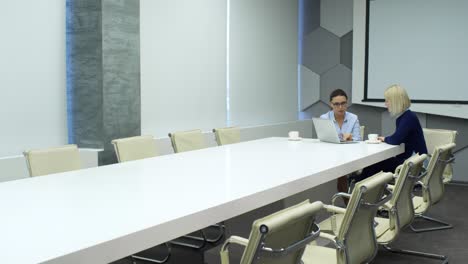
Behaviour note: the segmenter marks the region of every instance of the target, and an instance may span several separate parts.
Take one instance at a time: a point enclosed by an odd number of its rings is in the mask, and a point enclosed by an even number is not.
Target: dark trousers
[[[393,157],[386,160],[384,160],[380,162],[369,166],[363,169],[362,173],[360,175],[356,175],[354,179],[357,182],[372,176],[381,171],[394,173],[395,169],[405,161],[400,159],[401,158]]]

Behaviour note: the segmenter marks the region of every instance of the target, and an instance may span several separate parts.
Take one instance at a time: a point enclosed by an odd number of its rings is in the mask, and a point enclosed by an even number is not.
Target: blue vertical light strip
[[[66,35],[66,92],[67,100],[66,98],[67,106],[67,119],[68,141],[69,144],[75,143],[73,132],[73,82],[72,80],[74,71],[71,56],[72,49],[74,40],[72,32],[73,32],[73,0],[66,0],[66,15],[65,19]]]
[[[227,5],[226,12],[226,126],[231,126],[230,105],[230,0],[227,0],[226,5]]]
[[[298,120],[302,120],[305,119],[304,113],[301,110],[301,92],[302,88],[301,75],[301,67],[303,60],[303,46],[304,24],[304,0],[298,0],[298,34],[298,55],[297,76],[297,80],[298,88],[297,86],[298,96]]]

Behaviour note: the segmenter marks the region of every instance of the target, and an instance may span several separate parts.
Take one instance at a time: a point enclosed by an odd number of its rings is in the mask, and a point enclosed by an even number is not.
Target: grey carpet
[[[468,186],[456,185],[448,185],[443,200],[434,206],[428,211],[427,215],[450,223],[455,227],[452,229],[420,233],[413,233],[410,229],[404,230],[398,239],[393,243],[393,247],[446,255],[448,255],[450,260],[449,263],[454,264],[459,264],[468,263],[468,251],[467,247],[468,241],[468,226],[466,223],[468,219]],[[379,250],[378,254],[372,263],[375,264],[401,264],[405,263],[418,264],[423,264],[440,263],[440,260],[433,260],[425,258],[390,253],[384,250]],[[427,223],[417,220],[415,224],[419,227],[423,226]]]

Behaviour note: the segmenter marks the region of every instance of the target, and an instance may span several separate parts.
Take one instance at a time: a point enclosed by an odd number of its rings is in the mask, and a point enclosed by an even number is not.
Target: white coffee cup
[[[378,139],[378,134],[368,134],[368,140],[371,141],[377,141]]]
[[[297,131],[290,131],[288,134],[289,138],[292,139],[298,139],[299,137],[299,132]]]

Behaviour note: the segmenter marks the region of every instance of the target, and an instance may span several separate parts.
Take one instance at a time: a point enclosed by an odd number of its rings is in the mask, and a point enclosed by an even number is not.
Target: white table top
[[[0,259],[2,263],[107,263],[221,221],[228,219],[313,187],[382,160],[402,153],[403,147],[384,144],[334,144],[318,142],[314,140],[289,141],[285,138],[268,138],[265,139],[124,163],[9,182],[0,183]]]

